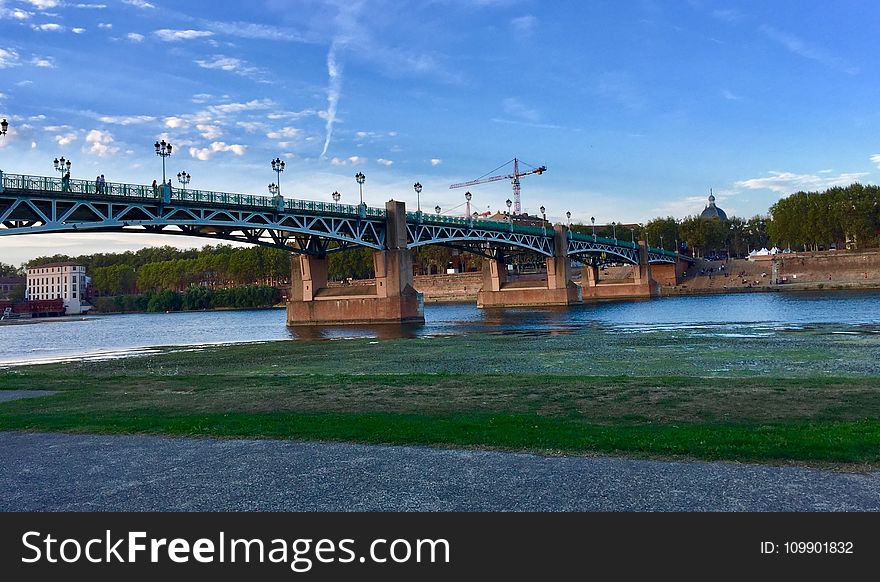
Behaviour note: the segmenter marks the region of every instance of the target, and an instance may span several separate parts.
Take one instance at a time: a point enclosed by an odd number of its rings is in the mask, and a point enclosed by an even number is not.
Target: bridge
[[[350,323],[423,320],[422,298],[412,287],[411,250],[428,245],[443,245],[482,255],[484,283],[478,299],[479,306],[569,305],[583,300],[610,297],[648,297],[658,294],[658,281],[668,284],[680,275],[683,258],[671,251],[650,247],[642,241],[637,243],[587,235],[559,225],[529,226],[516,223],[407,212],[402,202],[389,201],[384,208],[379,208],[251,195],[109,182],[101,186],[93,182],[0,172],[0,236],[46,233],[134,232],[197,237],[280,248],[293,252],[291,297],[287,307],[289,324]],[[333,288],[327,286],[327,256],[353,247],[373,248],[376,283],[371,287]],[[506,263],[512,255],[527,252],[546,257],[547,281],[508,282]],[[633,283],[611,287],[598,283],[597,269],[608,262],[635,265]],[[585,264],[586,282],[582,287],[573,283],[569,272],[572,260]]]

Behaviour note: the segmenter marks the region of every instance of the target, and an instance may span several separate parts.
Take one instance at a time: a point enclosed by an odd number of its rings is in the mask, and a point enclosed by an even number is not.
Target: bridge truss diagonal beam
[[[414,224],[407,223],[408,248],[416,248],[429,245],[438,245],[455,247],[460,246],[469,247],[474,246],[481,247],[486,245],[514,247],[529,250],[547,256],[553,256],[554,252],[552,231],[546,236],[499,229],[489,229],[482,227],[462,225]]]

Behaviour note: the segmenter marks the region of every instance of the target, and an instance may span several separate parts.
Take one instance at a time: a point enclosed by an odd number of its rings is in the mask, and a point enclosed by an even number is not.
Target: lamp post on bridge
[[[358,172],[355,176],[355,178],[359,186],[360,200],[360,206],[364,206],[363,197],[363,185],[365,181],[365,176],[362,172]]]
[[[542,205],[539,209],[542,215],[542,225],[543,233],[546,237],[546,208]]]
[[[570,234],[571,231],[571,212],[569,211],[566,212],[567,222],[567,227]]]
[[[472,193],[468,191],[465,193],[466,205],[466,216],[470,218],[471,212],[471,207]]]
[[[278,185],[274,183],[269,183],[268,188],[269,193],[275,196],[279,194],[280,190]]]
[[[508,220],[511,232],[513,231],[512,216],[511,209],[512,203],[513,202],[509,199],[506,200],[506,205],[508,208]]]
[[[8,133],[7,132],[9,125],[7,121],[8,120],[4,118],[0,123],[0,136],[4,136]]]
[[[280,179],[280,175],[285,169],[285,162],[279,158],[271,160],[271,166],[272,170],[276,172],[276,181],[277,191],[273,193],[278,196],[281,192]]]
[[[617,225],[615,221],[613,221],[612,224],[613,234],[613,238],[616,244],[617,241],[616,232],[616,225]]]
[[[634,236],[634,227],[630,227],[631,233],[631,242],[634,246],[635,245]]]
[[[72,163],[70,160],[66,160],[62,155],[62,157],[54,159],[53,164],[55,170],[60,172],[62,193],[68,191],[70,187],[69,182],[69,174]]]
[[[338,204],[341,197],[341,195],[338,191],[334,191],[331,195],[332,198],[334,202]]]
[[[416,182],[413,186],[415,193],[416,191],[417,197],[417,212],[419,216],[421,215],[420,204],[420,194],[423,188],[420,182]]]
[[[663,244],[663,238],[662,234],[659,236],[660,240],[660,246],[661,250],[665,250]]]
[[[595,243],[597,239],[595,231],[595,217],[591,217],[592,236],[593,236],[594,241]]]
[[[438,216],[438,218],[441,212],[441,208],[438,204],[436,207],[435,205],[435,211]]]
[[[187,186],[191,180],[191,175],[186,172],[187,171],[182,171],[177,174],[178,181],[181,185],[181,190],[185,190]]]
[[[163,189],[166,184],[166,178],[165,159],[172,155],[173,146],[164,140],[158,141],[154,144],[156,154],[162,158],[162,175]]]

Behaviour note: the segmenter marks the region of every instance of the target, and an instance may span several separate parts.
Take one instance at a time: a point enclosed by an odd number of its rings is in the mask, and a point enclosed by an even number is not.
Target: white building
[[[38,300],[51,300],[60,299],[64,301],[66,315],[76,315],[84,313],[93,308],[85,301],[85,294],[89,281],[84,266],[71,263],[52,263],[27,269],[26,299],[31,301]]]

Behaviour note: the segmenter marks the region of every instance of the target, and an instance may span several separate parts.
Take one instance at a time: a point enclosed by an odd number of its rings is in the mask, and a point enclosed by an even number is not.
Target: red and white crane
[[[520,178],[535,174],[539,175],[548,170],[546,166],[534,167],[515,158],[483,176],[477,179],[461,183],[451,185],[450,189],[462,188],[480,184],[498,181],[507,179],[511,179],[514,197],[514,214],[521,214],[521,191]],[[513,173],[504,175],[487,176],[512,163],[513,165]],[[520,172],[520,164],[528,166],[528,170]]]

